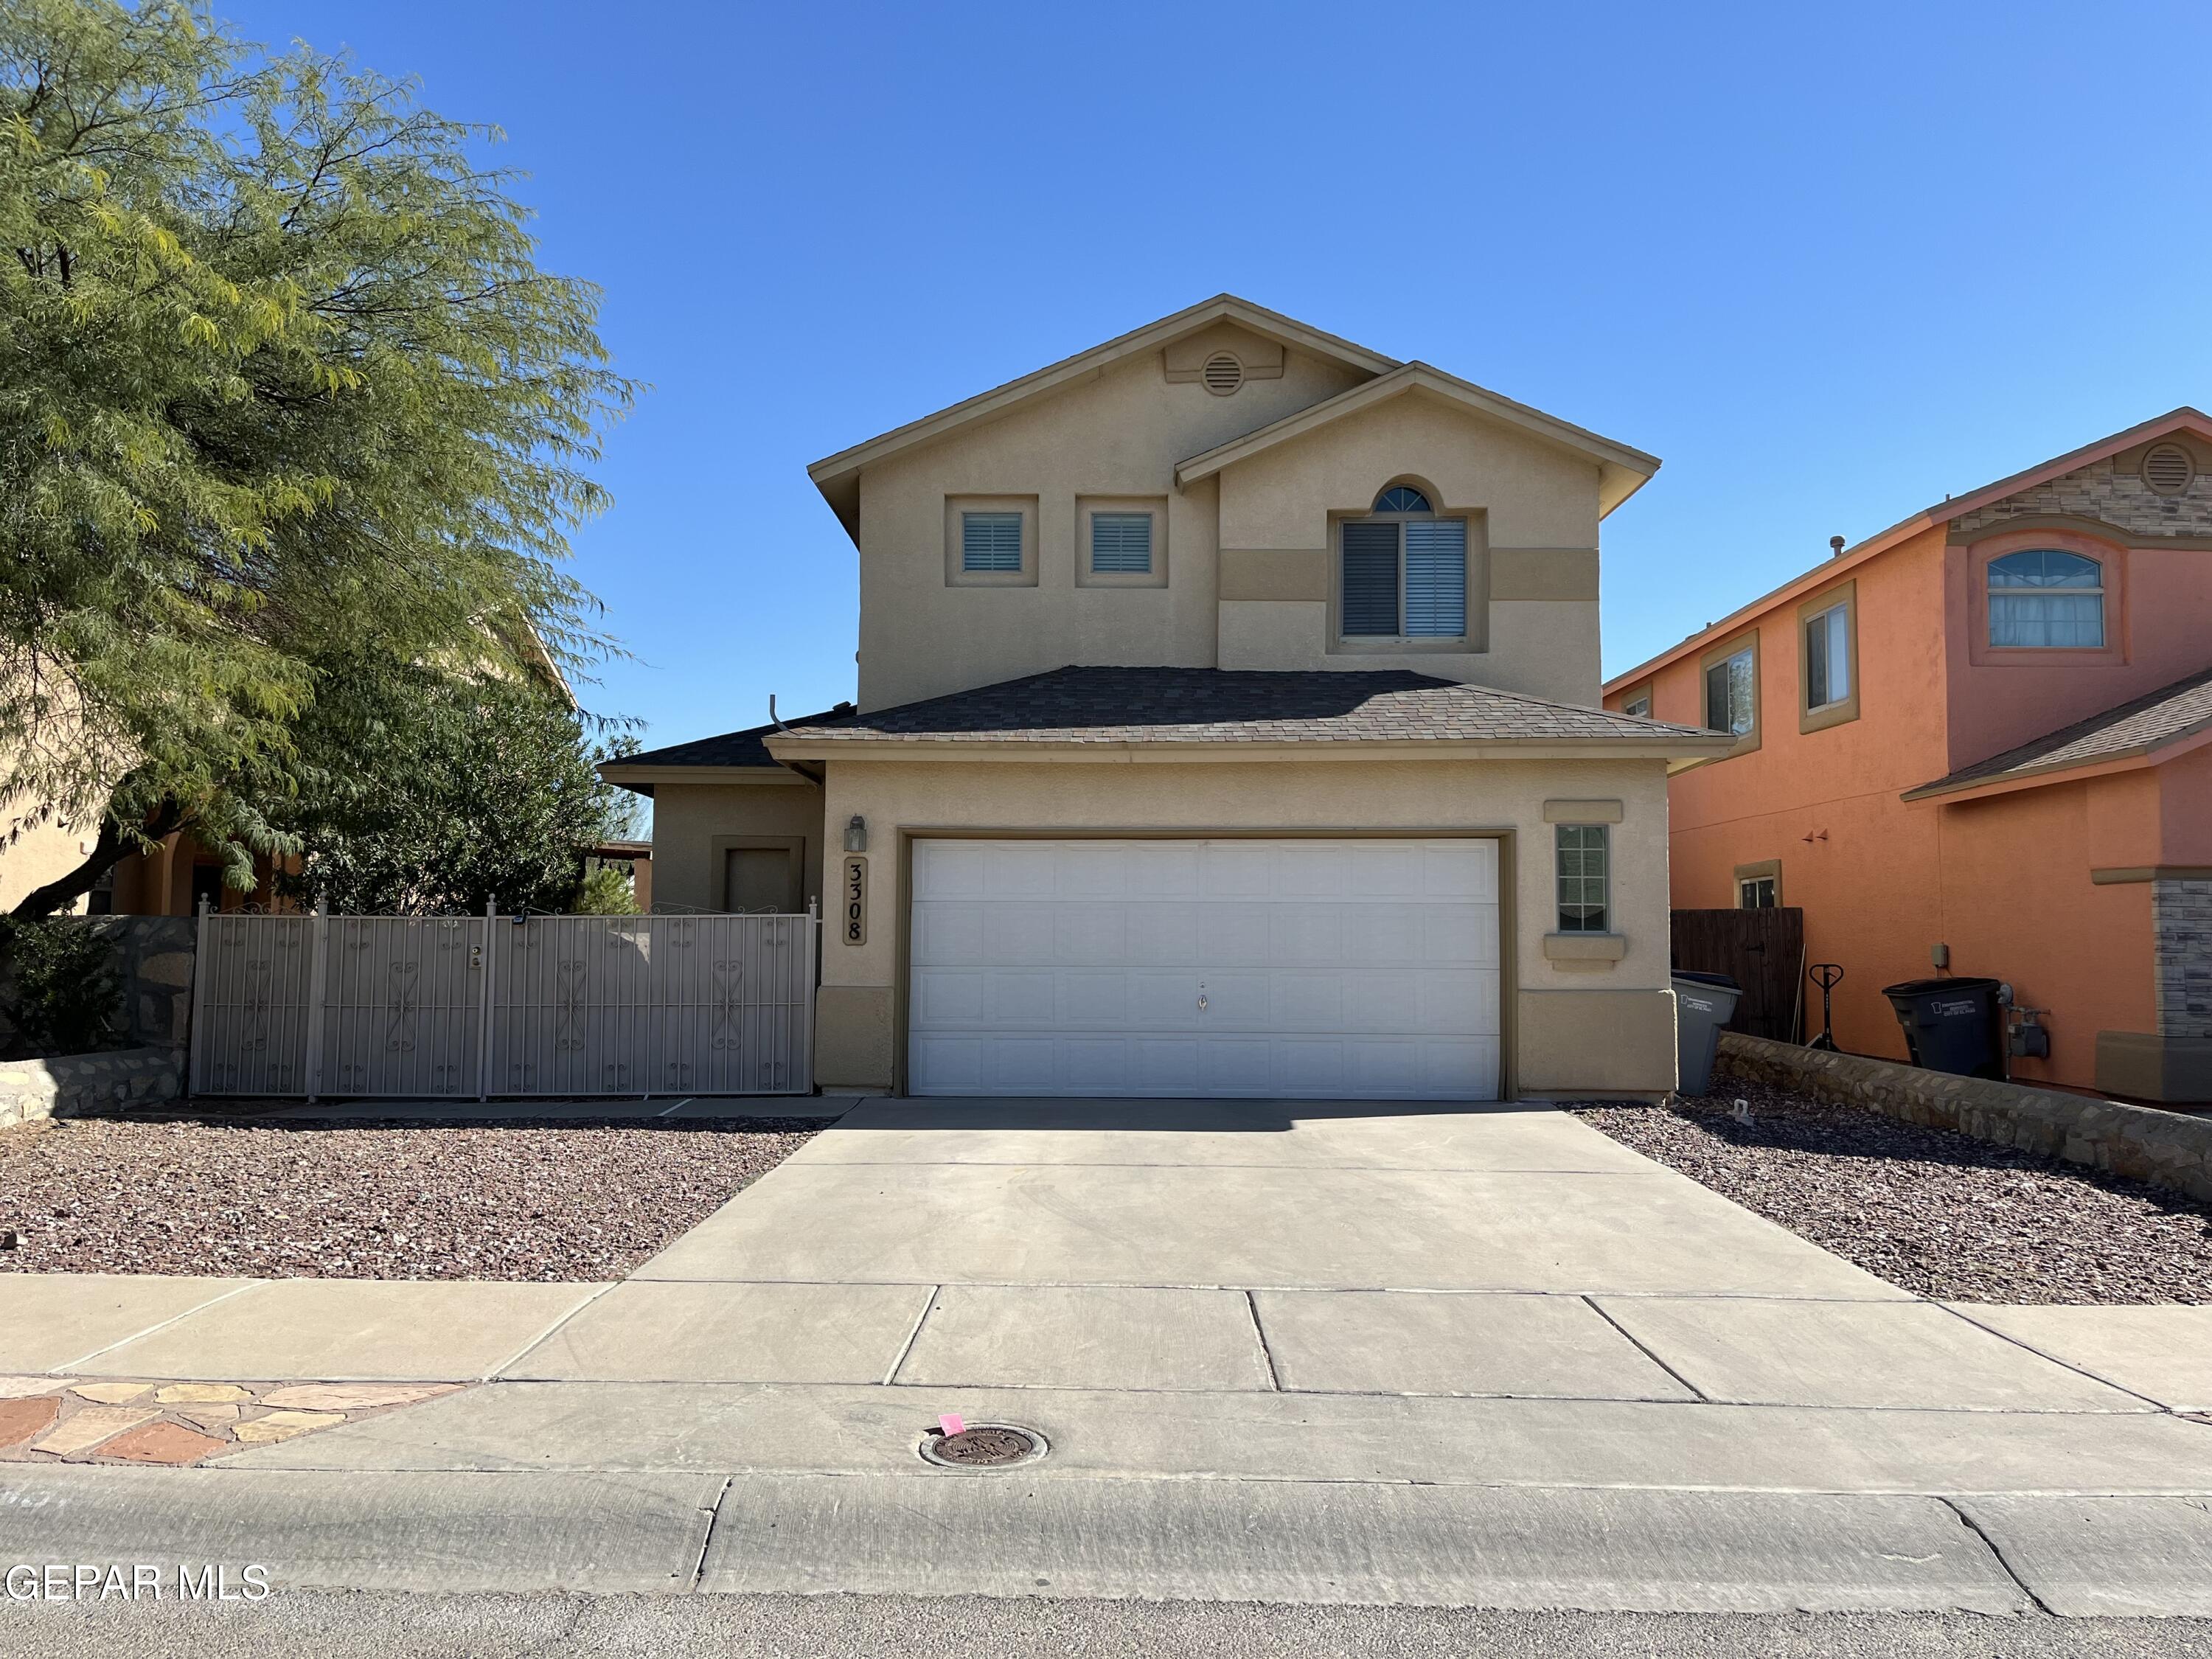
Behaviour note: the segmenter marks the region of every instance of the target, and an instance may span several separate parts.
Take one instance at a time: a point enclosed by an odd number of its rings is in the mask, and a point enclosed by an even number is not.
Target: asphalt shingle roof
[[[2062,770],[2147,752],[2212,725],[2212,668],[2052,732],[1907,792],[1908,796],[1948,792],[1973,785]]]
[[[808,738],[825,745],[848,742],[1236,743],[1601,739],[1699,735],[1698,730],[1401,671],[1273,672],[1162,667],[1070,667],[810,726]]]
[[[778,730],[776,724],[770,724],[620,757],[611,763],[623,766],[777,767],[778,763],[764,747],[761,739]],[[840,704],[837,708],[810,715],[794,717],[782,723],[788,727],[810,726],[845,717],[852,712],[851,706]]]

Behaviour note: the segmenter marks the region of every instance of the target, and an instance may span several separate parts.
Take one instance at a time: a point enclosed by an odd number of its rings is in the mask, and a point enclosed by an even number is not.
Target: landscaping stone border
[[[106,1106],[141,1104],[176,1099],[182,1089],[182,1051],[165,1047],[145,1047],[75,1055],[0,1062],[0,1129],[33,1120],[78,1115]]]
[[[2212,1119],[1996,1081],[1950,1075],[1892,1061],[1825,1051],[1725,1031],[1719,1036],[1721,1063],[1756,1079],[1834,1103],[1856,1106],[1907,1122],[1949,1129],[1984,1140],[2075,1162],[2212,1201]]]

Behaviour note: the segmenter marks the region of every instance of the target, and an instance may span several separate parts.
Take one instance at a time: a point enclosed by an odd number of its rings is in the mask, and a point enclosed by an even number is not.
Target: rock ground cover
[[[453,1383],[307,1383],[86,1380],[50,1376],[0,1376],[0,1464],[68,1462],[185,1467],[252,1446],[274,1443],[404,1407],[463,1387]]]
[[[268,1278],[305,1277],[593,1281],[624,1276],[785,1159],[823,1126],[819,1121],[763,1118],[655,1122],[274,1125],[199,1116],[65,1119],[0,1130],[0,1271],[155,1273]]]
[[[1667,1107],[1589,1105],[1574,1114],[1618,1140],[1900,1287],[1936,1299],[2010,1304],[2212,1303],[2212,1206],[2165,1189],[1940,1129],[1898,1121],[1856,1107],[1826,1103],[1723,1070],[1705,1098],[1679,1099]]]

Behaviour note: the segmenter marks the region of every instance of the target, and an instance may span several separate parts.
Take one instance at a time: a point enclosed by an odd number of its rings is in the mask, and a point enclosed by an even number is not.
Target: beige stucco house
[[[859,550],[860,599],[858,705],[628,757],[605,775],[654,796],[657,897],[670,907],[788,909],[825,900],[817,1075],[824,1088],[922,1094],[1427,1098],[1660,1094],[1675,1080],[1666,866],[1668,770],[1724,750],[1729,738],[1599,709],[1599,525],[1656,471],[1656,459],[1418,362],[1399,362],[1238,299],[1223,295],[818,462],[810,473]]]

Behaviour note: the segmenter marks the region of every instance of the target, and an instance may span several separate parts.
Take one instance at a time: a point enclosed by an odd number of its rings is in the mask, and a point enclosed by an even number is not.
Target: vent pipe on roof
[[[769,709],[772,722],[781,732],[789,729],[781,720],[777,713],[775,695],[771,692],[769,701]]]
[[[1830,544],[1832,550],[1832,556],[1840,556],[1845,547],[1845,539],[1841,534],[1830,537]]]

